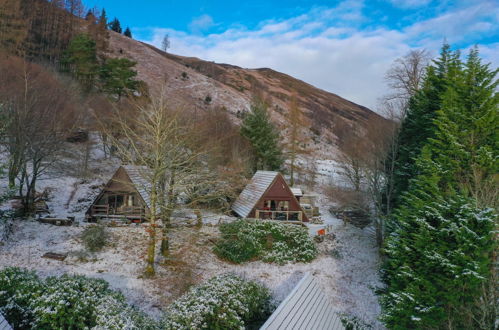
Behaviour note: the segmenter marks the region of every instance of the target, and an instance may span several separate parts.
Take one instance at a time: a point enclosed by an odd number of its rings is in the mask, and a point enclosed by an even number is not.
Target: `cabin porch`
[[[88,214],[90,218],[97,220],[97,219],[108,218],[121,219],[125,218],[134,221],[144,221],[146,218],[146,208],[138,194],[134,192],[106,192],[91,206]]]

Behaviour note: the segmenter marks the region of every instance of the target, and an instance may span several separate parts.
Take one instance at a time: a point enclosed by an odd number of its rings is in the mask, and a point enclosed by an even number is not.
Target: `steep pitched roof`
[[[260,329],[261,330],[307,329],[326,330],[344,330],[345,328],[342,324],[340,317],[334,312],[333,307],[320,285],[310,273],[307,273],[300,281],[292,291],[281,303]]]
[[[139,193],[149,209],[150,207],[150,194],[151,186],[150,179],[147,177],[150,176],[151,172],[150,168],[144,166],[126,165],[121,166],[124,168],[135,188]]]
[[[236,201],[232,204],[232,210],[237,213],[241,217],[247,217],[260,199],[274,181],[278,174],[278,172],[270,171],[257,171],[254,175],[250,182],[241,193]]]

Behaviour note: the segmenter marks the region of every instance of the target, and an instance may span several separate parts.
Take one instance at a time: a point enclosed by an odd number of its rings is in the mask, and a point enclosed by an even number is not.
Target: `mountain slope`
[[[299,106],[309,120],[302,125],[310,127],[309,135],[315,143],[319,154],[329,154],[340,138],[349,131],[363,127],[369,120],[380,116],[367,108],[325,91],[285,74],[267,68],[257,69],[246,69],[231,65],[214,63],[191,57],[185,57],[166,53],[147,44],[131,39],[110,31],[110,44],[108,56],[115,57],[127,57],[137,62],[138,78],[146,82],[152,93],[162,92],[166,94],[174,105],[194,107],[201,110],[209,107],[224,108],[234,115],[234,121],[239,122],[241,112],[249,111],[252,95],[256,92],[270,100],[272,118],[280,129],[285,129],[290,97],[296,92]]]

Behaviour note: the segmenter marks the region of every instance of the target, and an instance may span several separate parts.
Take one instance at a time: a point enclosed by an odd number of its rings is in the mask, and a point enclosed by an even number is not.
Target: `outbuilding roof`
[[[257,171],[254,175],[250,182],[241,193],[236,201],[232,204],[232,210],[237,213],[241,217],[248,217],[252,210],[266,191],[270,186],[273,182],[279,173],[272,171]]]
[[[0,314],[0,330],[11,330],[13,329],[9,324],[6,319],[5,319],[1,313]]]
[[[290,187],[290,188],[292,192],[295,196],[295,197],[299,197],[303,196],[303,192],[302,192],[301,188],[294,187]]]
[[[331,304],[320,285],[315,279],[312,274],[307,273],[299,282],[289,295],[285,298],[274,312],[259,330],[282,330],[289,329],[306,330],[310,329],[319,330],[344,330],[345,328],[342,323],[340,317],[335,313]]]

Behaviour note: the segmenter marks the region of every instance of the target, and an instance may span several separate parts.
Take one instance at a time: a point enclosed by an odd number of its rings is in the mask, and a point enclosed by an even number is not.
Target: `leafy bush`
[[[41,294],[43,286],[35,272],[25,270],[15,267],[9,267],[0,271],[0,312],[9,322],[15,329],[30,329],[35,318],[29,304]]]
[[[108,283],[100,279],[92,279],[77,275],[72,276],[66,275],[59,277],[49,277],[45,282],[45,287],[42,295],[33,301],[31,305],[36,318],[36,326],[40,328],[70,328],[75,329],[89,327],[95,325],[96,312],[96,307],[104,296],[115,294],[108,287]]]
[[[105,227],[100,225],[96,226],[92,226],[85,228],[83,232],[81,237],[84,244],[87,249],[92,252],[95,252],[100,250],[107,244],[108,234]]]
[[[78,275],[64,275],[60,277],[50,277],[43,281],[33,272],[17,268],[6,268],[0,272],[0,311],[15,329],[82,329],[86,328],[105,329],[155,329],[155,322],[139,311],[127,305],[125,299],[121,293],[110,290],[107,282],[100,279],[93,279]]]
[[[200,285],[193,288],[187,293],[169,306],[161,323],[162,328],[167,329],[244,329],[245,325],[252,321],[264,319],[269,315],[273,307],[270,302],[270,293],[267,288],[253,281],[248,281],[234,274],[223,274],[215,277]]]
[[[142,329],[146,330],[159,328],[156,322],[140,311],[127,305],[122,296],[116,295],[105,296],[97,307],[98,310],[95,329],[120,330]]]
[[[220,229],[222,236],[215,246],[214,251],[219,257],[236,263],[240,263],[256,259],[260,259],[266,262],[273,263],[283,264],[287,262],[308,262],[314,259],[317,255],[317,249],[305,228],[296,225],[267,221],[257,221],[239,220],[234,222],[220,225]]]

